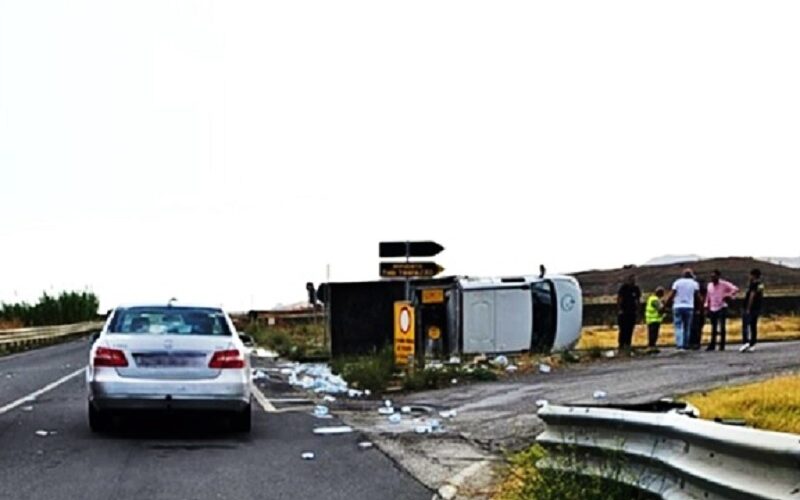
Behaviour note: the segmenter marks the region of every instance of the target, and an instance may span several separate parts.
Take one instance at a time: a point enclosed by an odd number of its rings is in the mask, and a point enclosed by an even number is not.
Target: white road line
[[[252,391],[254,396],[256,400],[262,408],[266,413],[273,413],[277,412],[276,408],[273,405],[260,390],[255,384],[252,384]]]
[[[85,372],[85,367],[83,367],[49,384],[44,387],[21,398],[0,408],[0,416],[20,406],[33,401],[42,395],[56,388],[76,376]]]

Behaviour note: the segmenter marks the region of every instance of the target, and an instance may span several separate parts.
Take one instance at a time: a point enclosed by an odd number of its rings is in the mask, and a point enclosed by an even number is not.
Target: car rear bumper
[[[162,409],[220,411],[236,411],[244,409],[250,403],[251,397],[250,381],[244,376],[232,373],[212,379],[188,380],[163,380],[124,378],[114,374],[101,374],[97,370],[88,381],[89,399],[98,410],[157,410]]]

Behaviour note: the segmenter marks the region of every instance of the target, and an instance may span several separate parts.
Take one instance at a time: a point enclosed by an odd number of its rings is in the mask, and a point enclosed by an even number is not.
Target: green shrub
[[[45,291],[34,306],[25,302],[10,304],[4,303],[0,304],[0,320],[11,321],[20,321],[26,326],[42,326],[77,323],[97,319],[99,304],[99,298],[93,293],[85,290],[80,292],[74,291],[60,293],[57,297],[48,295]]]
[[[385,349],[372,355],[338,358],[332,361],[331,366],[333,372],[342,376],[348,383],[350,387],[363,390],[369,390],[376,395],[386,390],[394,374],[394,361],[392,349]]]

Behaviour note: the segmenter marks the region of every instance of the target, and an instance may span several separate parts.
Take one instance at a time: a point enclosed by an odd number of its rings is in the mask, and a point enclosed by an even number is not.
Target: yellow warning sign
[[[440,339],[441,335],[441,329],[437,326],[430,326],[427,331],[428,337],[432,340],[436,340]]]
[[[414,308],[409,301],[398,301],[394,303],[394,344],[395,364],[399,366],[404,366],[408,364],[409,357],[413,357],[415,353],[415,326]]]
[[[438,304],[444,302],[444,289],[422,289],[422,304]]]

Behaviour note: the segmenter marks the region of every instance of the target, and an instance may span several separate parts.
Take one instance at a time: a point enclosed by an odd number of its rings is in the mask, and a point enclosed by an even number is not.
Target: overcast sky
[[[41,291],[91,287],[106,306],[142,300],[211,301],[235,310],[303,300],[305,281],[324,281],[328,263],[333,281],[375,279],[378,271],[377,241],[389,239],[436,239],[448,249],[435,259],[450,273],[480,275],[535,273],[540,262],[555,272],[641,263],[660,254],[743,255],[800,255],[796,222],[800,141],[800,2],[716,1],[348,1],[0,1],[0,300],[34,300]]]

